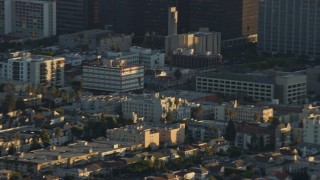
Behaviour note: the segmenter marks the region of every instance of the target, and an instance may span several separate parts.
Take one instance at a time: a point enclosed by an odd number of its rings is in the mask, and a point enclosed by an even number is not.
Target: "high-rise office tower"
[[[170,7],[168,10],[168,35],[176,35],[177,33],[178,17],[178,12],[176,8],[177,7]]]
[[[304,55],[315,56],[320,55],[320,2],[317,0],[259,0],[259,24],[258,47],[258,52],[274,52],[289,53]]]
[[[137,36],[144,35],[145,31],[144,30],[144,0],[100,0],[101,5],[100,16],[101,18],[100,27],[108,29],[118,33],[130,34],[133,33]]]
[[[7,34],[12,32],[12,16],[13,14],[11,8],[4,8],[7,7],[12,7],[12,1],[10,0],[0,0],[0,34]]]
[[[222,39],[229,39],[247,36],[257,34],[258,2],[257,0],[190,0],[189,9],[189,25],[190,31],[197,31],[201,27],[208,27],[212,31],[216,31],[221,32]]]
[[[99,24],[99,7],[100,0],[57,0],[57,26],[58,34],[63,34],[72,33],[85,30],[97,28]]]
[[[25,37],[36,37],[34,38],[46,37],[56,35],[56,2],[52,0],[0,0],[0,34],[6,34],[11,33],[18,36]]]

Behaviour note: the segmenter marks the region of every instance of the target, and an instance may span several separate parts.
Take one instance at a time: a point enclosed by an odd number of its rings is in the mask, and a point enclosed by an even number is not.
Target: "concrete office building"
[[[87,63],[83,65],[83,83],[84,89],[100,91],[113,92],[127,92],[136,90],[140,90],[144,88],[144,70],[143,66],[126,66],[124,61],[116,60],[118,61],[109,61],[109,63],[102,65],[98,65]]]
[[[276,92],[275,97],[281,100],[281,103],[288,104],[294,103],[295,104],[303,104],[306,102],[307,94],[307,78],[305,74],[287,74],[289,75],[285,75],[277,76],[275,80],[276,88]]]
[[[281,0],[259,0],[259,21],[258,50],[260,53],[264,52],[275,53],[273,52],[313,56],[320,56],[320,23],[318,23],[318,16],[320,13],[319,1],[315,0],[311,0],[307,1],[303,0],[295,0],[291,1]]]
[[[196,90],[200,92],[209,92],[220,93],[226,95],[232,95],[236,96],[243,92],[246,96],[250,97],[254,100],[263,101],[265,100],[270,101],[274,98],[274,85],[273,80],[266,76],[260,75],[237,74],[227,73],[210,73],[206,74],[197,76],[196,83]]]
[[[0,34],[11,34],[22,37],[28,37],[39,38],[52,36],[56,35],[56,2],[51,0],[0,0]]]
[[[57,0],[57,28],[58,34],[66,34],[73,33],[86,30],[97,28],[99,24],[99,10],[100,0]]]
[[[31,55],[31,53],[25,52],[16,52],[11,54],[11,58],[7,60],[3,60],[0,64],[0,79],[5,80],[10,80],[14,81],[30,83],[34,86],[39,85],[64,87],[64,58],[58,57],[54,57],[35,55]]]
[[[209,33],[207,29],[200,29],[200,31],[198,32],[182,34],[167,36],[165,40],[165,50],[166,54],[171,53],[179,48],[182,48],[193,49],[195,55],[196,54],[208,54],[208,53],[216,56],[220,54],[221,52],[221,33],[219,32],[210,32]]]
[[[265,74],[248,74],[226,73],[209,73],[197,76],[196,83],[196,90],[200,92],[209,92],[220,93],[226,95],[232,95],[239,98],[245,96],[257,101],[270,101],[275,98],[280,100],[280,103],[287,104],[292,103],[297,104],[301,104],[305,103],[307,90],[306,85],[306,75],[296,72],[298,73],[281,73],[273,76],[269,76]]]

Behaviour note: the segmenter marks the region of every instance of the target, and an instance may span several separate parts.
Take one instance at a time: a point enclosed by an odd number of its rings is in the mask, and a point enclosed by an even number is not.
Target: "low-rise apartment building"
[[[167,115],[171,112],[173,117],[169,120],[180,120],[187,118],[190,118],[191,111],[184,109],[188,106],[188,102],[186,100],[180,99],[173,97],[160,97],[159,93],[153,94],[147,94],[132,96],[127,99],[129,100],[122,102],[122,110],[124,117],[131,118],[134,113],[140,118],[144,118],[144,121],[149,122],[159,123],[165,119],[166,120]],[[173,118],[178,118],[174,119]]]
[[[156,148],[159,146],[160,140],[160,133],[157,131],[150,128],[145,128],[144,126],[140,125],[133,125],[129,126],[126,126],[121,128],[117,128],[111,129],[106,130],[106,137],[109,139],[114,141],[131,142],[142,144],[145,148],[149,147]]]
[[[145,148],[150,147],[148,146],[155,148],[159,146],[164,146],[164,147],[177,145],[185,143],[185,124],[181,123],[169,125],[165,124],[160,125],[156,125],[147,123],[142,123],[144,124],[139,124],[127,126],[121,128],[117,128],[106,130],[106,135],[108,139],[113,140],[127,142],[132,142],[139,143],[143,144]]]
[[[115,142],[105,141],[107,142],[94,142],[90,143],[88,142],[81,141],[67,146],[57,147],[53,146],[46,149],[42,149],[36,150],[26,153],[20,153],[16,155],[12,156],[8,156],[0,157],[0,169],[7,169],[21,172],[24,175],[39,176],[46,172],[51,171],[56,167],[60,167],[70,168],[79,165],[94,161],[104,160],[105,156],[107,156],[116,153],[123,153],[130,148],[124,145],[118,144]]]

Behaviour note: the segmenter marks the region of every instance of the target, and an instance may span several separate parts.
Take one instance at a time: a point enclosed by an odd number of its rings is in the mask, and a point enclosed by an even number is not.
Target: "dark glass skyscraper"
[[[99,0],[57,0],[57,28],[58,34],[61,34],[72,33],[84,30],[91,29],[98,27],[99,23]]]
[[[199,29],[199,27],[207,27],[213,31],[218,31],[222,33],[222,39],[229,39],[241,37],[250,35],[257,34],[258,2],[257,0],[190,0],[189,11],[189,22],[191,31],[195,31]]]
[[[318,0],[259,0],[259,23],[258,46],[258,50],[261,52],[273,52],[290,53],[303,55],[320,56],[320,3]]]

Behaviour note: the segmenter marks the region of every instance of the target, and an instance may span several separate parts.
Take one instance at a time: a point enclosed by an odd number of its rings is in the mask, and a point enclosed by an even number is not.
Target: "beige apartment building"
[[[143,124],[132,125],[124,127],[106,130],[107,138],[111,140],[126,142],[130,142],[139,143],[143,144],[145,148],[151,146],[155,147],[162,146],[172,146],[182,144],[185,142],[185,124],[181,123],[182,124],[165,125],[155,126],[152,124],[145,123]]]
[[[221,33],[219,32],[214,32],[203,31],[199,32],[190,33],[182,34],[177,34],[166,36],[165,43],[165,53],[167,54],[172,52],[180,48],[193,49],[195,54],[207,54],[209,53],[216,56],[220,54],[221,54]]]
[[[145,128],[144,126],[140,125],[129,125],[131,126],[126,126],[121,128],[117,128],[111,129],[106,130],[106,136],[109,140],[127,142],[132,142],[136,143],[143,144],[145,148],[149,147],[156,148],[159,146],[160,140],[160,133],[150,128]]]
[[[185,124],[177,124],[170,126],[156,127],[158,130],[160,134],[160,144],[164,145],[165,147],[168,146],[172,146],[182,144],[185,142]]]

